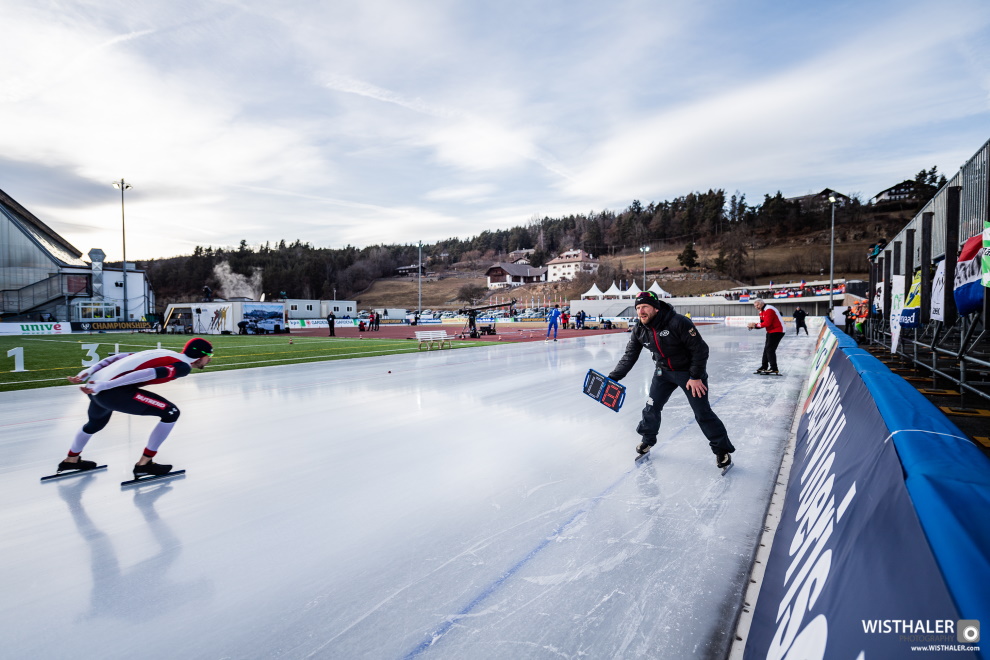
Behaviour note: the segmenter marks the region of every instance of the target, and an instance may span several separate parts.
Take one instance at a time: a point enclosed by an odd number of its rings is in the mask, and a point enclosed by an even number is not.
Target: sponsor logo
[[[58,334],[63,332],[63,325],[60,323],[32,323],[28,324],[19,324],[21,333],[26,334]]]
[[[668,336],[670,334],[669,331],[670,330],[664,330],[659,333],[659,336],[664,337]]]
[[[150,398],[139,393],[134,396],[134,400],[149,405],[156,407],[160,409],[165,409],[166,405],[164,402]]]
[[[82,331],[119,330],[146,330],[151,329],[151,324],[146,321],[131,321],[129,322],[86,322],[72,323],[73,328],[77,328]]]

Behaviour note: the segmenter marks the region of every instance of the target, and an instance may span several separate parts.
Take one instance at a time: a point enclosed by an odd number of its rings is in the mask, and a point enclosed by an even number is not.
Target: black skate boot
[[[722,475],[725,475],[728,470],[732,467],[732,462],[731,457],[729,453],[717,453],[716,456],[716,463],[718,468],[722,470]]]
[[[766,375],[768,372],[768,370],[762,367],[760,368],[754,372],[754,375]]]
[[[144,465],[135,465],[133,472],[135,479],[144,476],[160,476],[168,474],[172,469],[173,465],[159,464],[151,461]]]
[[[97,466],[96,462],[92,461],[84,460],[80,458],[77,462],[70,462],[64,459],[58,466],[56,474],[60,474],[64,472],[82,472],[95,469]]]
[[[637,455],[635,459],[635,464],[641,464],[648,460],[650,455],[650,451],[657,441],[649,442],[644,439],[636,448]]]

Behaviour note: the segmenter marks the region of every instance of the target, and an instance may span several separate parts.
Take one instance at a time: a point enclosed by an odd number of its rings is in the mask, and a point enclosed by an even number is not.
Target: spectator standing
[[[853,334],[853,329],[855,321],[855,314],[853,306],[849,306],[842,313],[845,318],[844,325],[844,332],[851,337]]]
[[[784,335],[783,325],[779,311],[773,305],[767,305],[764,300],[758,298],[754,300],[754,304],[760,316],[760,323],[748,323],[749,330],[763,328],[767,331],[761,366],[755,373],[761,375],[779,375],[776,353],[776,349]]]
[[[807,336],[809,333],[806,324],[806,319],[807,313],[798,306],[794,311],[793,316],[796,326],[795,335],[799,334],[800,329],[804,329]]]
[[[335,322],[336,318],[332,310],[328,313],[327,319],[329,331],[329,337],[335,337]]]

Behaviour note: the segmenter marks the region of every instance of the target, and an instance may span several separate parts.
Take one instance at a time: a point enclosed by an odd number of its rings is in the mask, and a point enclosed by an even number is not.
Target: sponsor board
[[[945,632],[961,619],[920,524],[904,480],[902,467],[886,424],[870,392],[844,349],[838,350],[826,330],[815,356],[817,374],[800,420],[783,509],[768,560],[745,649],[746,658],[906,658],[914,646],[929,643],[957,644],[955,633]],[[928,629],[943,632],[929,640]]]
[[[38,322],[36,323],[0,323],[0,335],[31,335],[54,334],[68,334],[72,332],[71,324],[63,322]]]
[[[83,332],[122,331],[133,330],[152,330],[151,324],[146,321],[116,322],[101,322],[89,321],[87,322],[71,322],[72,331]]]

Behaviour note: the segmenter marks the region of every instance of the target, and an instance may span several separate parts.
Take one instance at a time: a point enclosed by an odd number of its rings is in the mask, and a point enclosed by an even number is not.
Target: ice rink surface
[[[587,369],[609,373],[624,349],[628,334],[215,373],[201,372],[154,389],[177,404],[183,413],[157,459],[189,472],[165,483],[120,489],[156,420],[118,415],[90,443],[83,457],[109,464],[110,470],[48,484],[38,479],[53,472],[85,418],[87,399],[73,386],[0,394],[1,656],[12,658],[697,658],[722,657],[728,648],[778,466],[813,351],[814,337],[786,335],[778,352],[784,377],[755,376],[765,334],[738,327],[701,326],[712,352],[709,364],[711,399],[737,448],[734,468],[723,478],[681,392],[675,392],[664,412],[659,443],[644,466],[634,466],[635,427],[645,400],[652,364],[646,352],[623,383],[629,388],[623,409],[616,414],[581,393]]]

